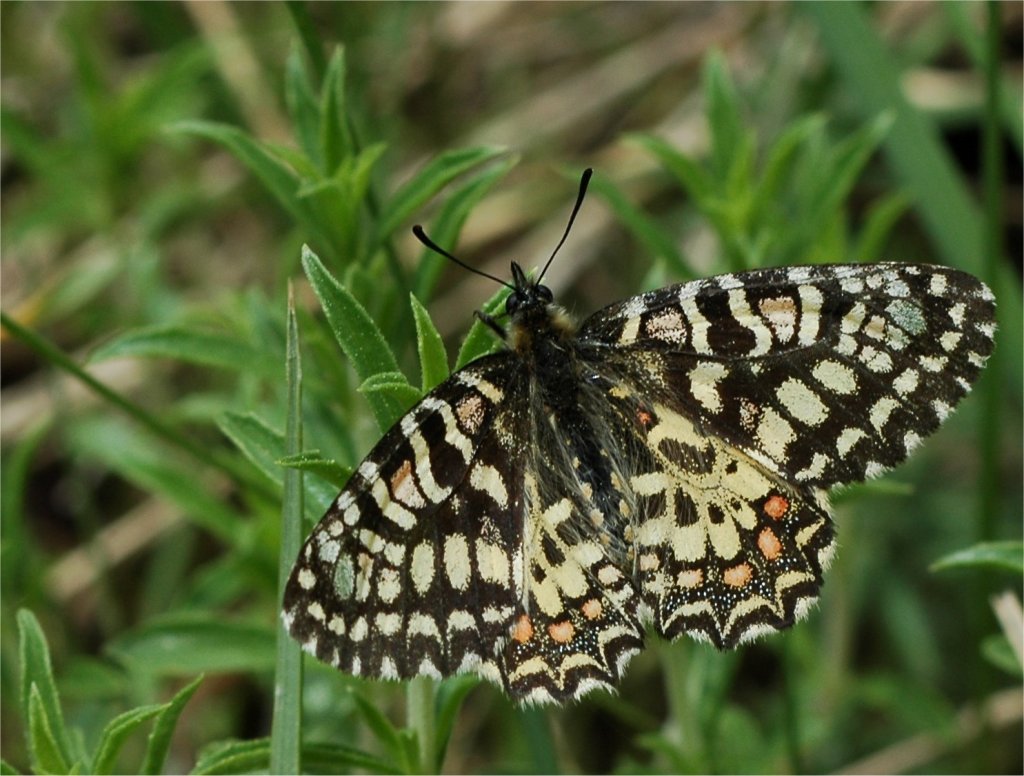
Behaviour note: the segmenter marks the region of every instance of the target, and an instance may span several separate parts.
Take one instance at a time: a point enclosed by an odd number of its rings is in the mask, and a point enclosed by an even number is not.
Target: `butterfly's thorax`
[[[521,311],[514,317],[510,330],[510,343],[514,351],[519,355],[528,379],[534,382],[542,397],[545,404],[552,408],[574,403],[578,369],[575,347],[575,325],[566,313],[555,305],[548,304],[528,308]]]

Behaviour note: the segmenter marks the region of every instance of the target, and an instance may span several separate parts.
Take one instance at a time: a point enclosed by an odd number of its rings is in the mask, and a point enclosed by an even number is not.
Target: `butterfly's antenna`
[[[555,256],[567,238],[577,214],[580,209],[584,199],[588,185],[593,173],[591,167],[584,170],[581,179],[577,199],[567,224],[564,234],[552,253],[536,281],[539,283],[543,277]]]
[[[418,224],[413,226],[412,230],[415,236],[428,248],[436,253],[443,256],[471,272],[490,279],[510,289],[515,290],[515,287],[504,280],[469,265],[459,259],[450,253],[440,247],[429,238],[424,231],[421,225]]]

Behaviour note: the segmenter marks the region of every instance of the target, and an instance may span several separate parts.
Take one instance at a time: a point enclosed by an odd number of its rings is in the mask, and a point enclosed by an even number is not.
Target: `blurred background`
[[[565,709],[519,711],[488,684],[440,691],[437,754],[446,772],[1022,772],[1020,549],[1022,510],[1021,111],[1023,3],[1007,3],[34,3],[0,3],[2,334],[1,747],[5,769],[199,772],[265,771],[272,705],[286,403],[286,289],[293,283],[302,345],[304,449],[320,452],[305,474],[305,533],[381,432],[381,396],[408,405],[423,387],[410,291],[425,305],[453,357],[495,285],[427,254],[408,232],[416,222],[469,263],[504,278],[513,259],[532,267],[544,261],[563,230],[583,167],[596,168],[592,193],[546,282],[578,317],[641,290],[719,272],[791,263],[890,260],[951,264],[983,277],[995,290],[1001,314],[996,356],[973,394],[912,460],[879,482],[836,494],[839,551],[815,613],[794,629],[725,655],[693,642],[653,645],[632,663],[618,695],[597,693]],[[402,747],[408,697],[402,684],[357,681],[311,662],[306,667],[303,740],[337,747],[306,752],[310,771],[415,770]],[[409,383],[373,393],[339,347],[299,259],[306,243],[370,314]],[[147,740],[155,714],[164,732]]]

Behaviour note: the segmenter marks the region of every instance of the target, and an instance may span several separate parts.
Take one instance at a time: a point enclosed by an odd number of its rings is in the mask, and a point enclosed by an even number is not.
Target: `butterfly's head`
[[[522,317],[537,309],[543,310],[554,301],[551,289],[537,281],[533,281],[528,278],[518,263],[512,262],[512,271],[514,286],[512,292],[507,298],[505,308],[506,313],[513,318]]]

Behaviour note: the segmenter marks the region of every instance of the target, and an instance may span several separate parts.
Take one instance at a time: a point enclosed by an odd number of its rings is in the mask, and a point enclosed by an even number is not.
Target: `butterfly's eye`
[[[536,285],[536,293],[537,297],[546,303],[549,303],[553,301],[553,293],[547,286],[541,285]]]
[[[513,293],[507,297],[505,308],[507,314],[512,315],[521,307],[522,299],[518,292]]]

